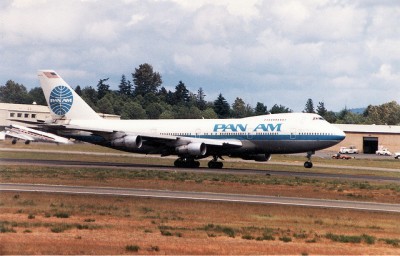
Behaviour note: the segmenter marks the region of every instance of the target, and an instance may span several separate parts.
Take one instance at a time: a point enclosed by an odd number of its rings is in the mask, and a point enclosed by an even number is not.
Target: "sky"
[[[339,111],[345,108],[356,108],[382,104],[391,101],[400,101],[400,1],[394,0],[298,0],[195,0],[101,0],[0,0],[0,85],[4,85],[9,79],[22,84],[29,89],[39,86],[37,69],[55,69],[73,88],[77,85],[95,87],[99,79],[108,78],[111,89],[116,90],[123,74],[129,77],[140,64],[149,63],[162,77],[164,87],[173,91],[178,82],[182,80],[190,91],[195,92],[202,86],[208,101],[214,101],[221,92],[231,105],[237,96],[254,107],[258,101],[270,108],[275,104],[281,104],[297,112],[303,111],[307,100],[311,98],[316,106],[322,101],[328,110]]]

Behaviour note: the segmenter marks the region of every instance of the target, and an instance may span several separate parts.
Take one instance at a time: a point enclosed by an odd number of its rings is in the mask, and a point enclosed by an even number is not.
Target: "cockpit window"
[[[314,117],[313,120],[326,120],[324,118],[320,117]]]

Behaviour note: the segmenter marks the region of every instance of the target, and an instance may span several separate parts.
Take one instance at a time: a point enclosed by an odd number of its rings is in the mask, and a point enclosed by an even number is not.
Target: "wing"
[[[33,141],[36,140],[32,137],[28,135],[15,132],[11,131],[6,131],[5,133],[5,137],[6,136],[19,139],[27,141]]]
[[[106,141],[110,141],[122,138],[132,137],[133,138],[139,138],[142,140],[143,144],[156,147],[177,147],[191,144],[192,143],[199,143],[214,147],[224,148],[239,148],[243,146],[242,141],[235,139],[214,139],[200,138],[181,136],[162,135],[158,134],[146,133],[136,133],[106,129],[87,127],[78,126],[66,124],[64,125],[55,124],[53,125],[48,125],[53,129],[60,129],[69,131],[73,130],[78,131],[89,132],[95,136],[99,136],[103,137]]]

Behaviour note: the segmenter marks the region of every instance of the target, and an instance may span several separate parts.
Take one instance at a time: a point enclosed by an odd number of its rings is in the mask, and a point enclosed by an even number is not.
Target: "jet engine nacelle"
[[[123,147],[131,149],[137,149],[141,148],[142,144],[142,138],[139,136],[128,135],[123,137],[115,139],[111,141],[111,145],[117,147]]]
[[[271,154],[252,154],[248,155],[244,155],[240,156],[243,160],[253,160],[259,162],[265,162],[270,160],[271,158]]]
[[[179,154],[188,154],[194,156],[203,156],[206,154],[207,150],[206,144],[202,143],[189,143],[189,144],[176,147],[176,152]]]

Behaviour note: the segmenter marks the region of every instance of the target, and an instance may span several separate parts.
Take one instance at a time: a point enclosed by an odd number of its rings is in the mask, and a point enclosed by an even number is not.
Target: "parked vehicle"
[[[332,156],[333,159],[339,159],[348,160],[353,158],[355,158],[344,154],[338,153]]]
[[[400,152],[396,152],[395,154],[394,152],[394,158],[396,159],[400,159]]]
[[[391,156],[393,154],[386,148],[380,147],[376,152],[377,155]]]
[[[355,146],[351,146],[349,147],[340,147],[339,152],[339,153],[344,154],[358,154],[359,152],[359,151]]]

